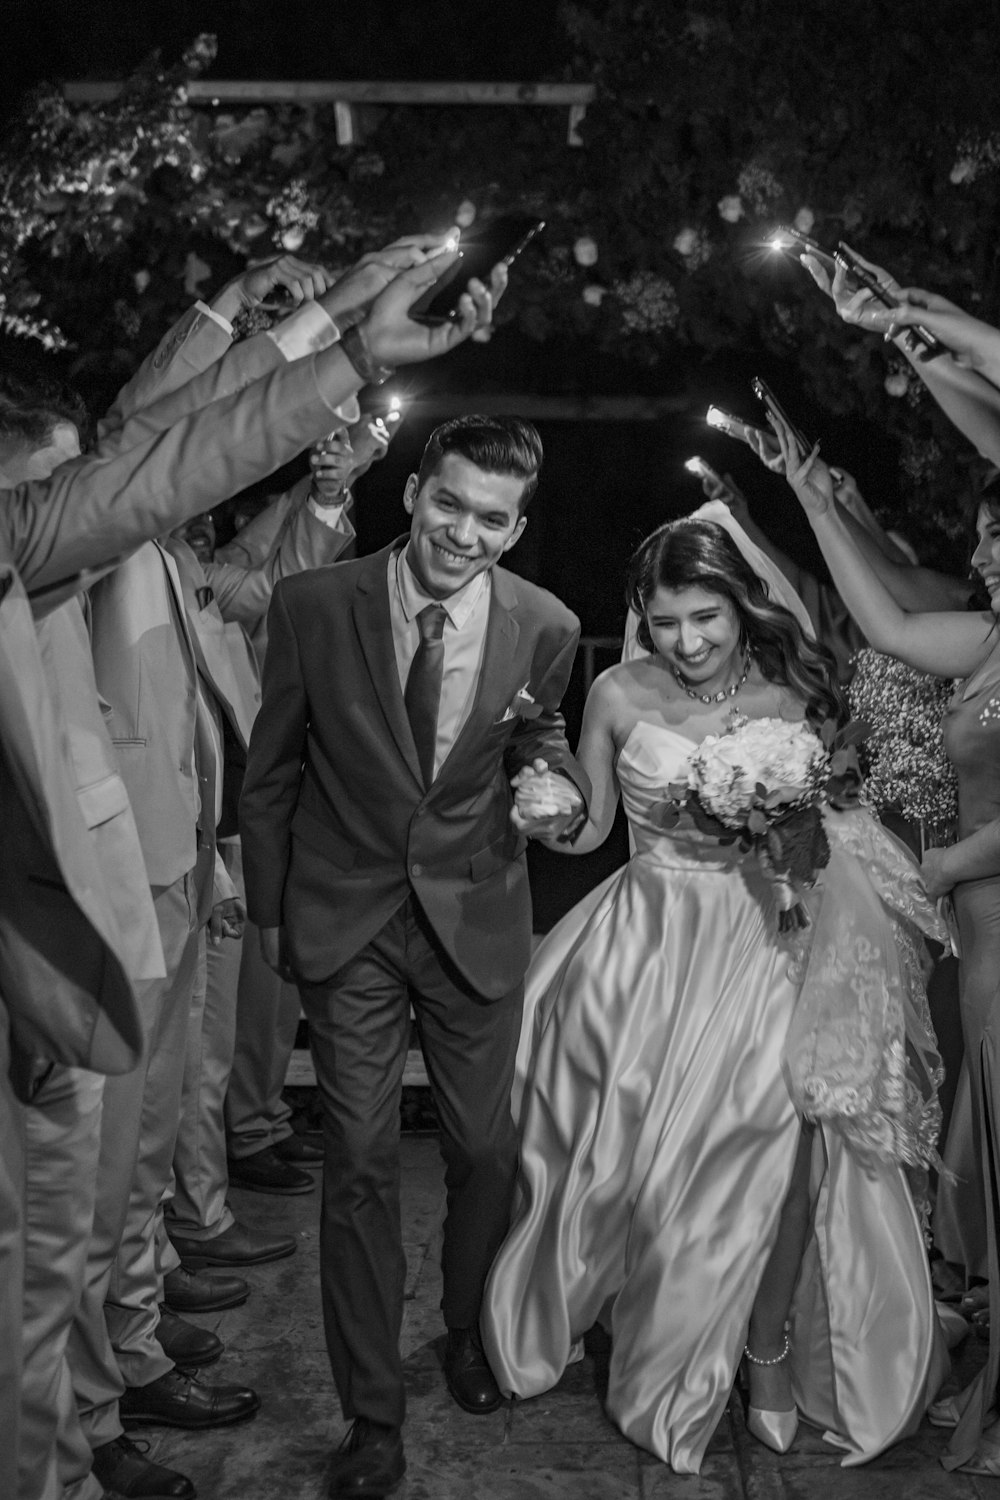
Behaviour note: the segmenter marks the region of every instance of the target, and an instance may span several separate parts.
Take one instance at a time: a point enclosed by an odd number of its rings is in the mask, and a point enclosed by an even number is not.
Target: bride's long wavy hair
[[[641,544],[630,560],[626,582],[627,603],[638,614],[637,642],[650,653],[655,650],[646,619],[646,606],[659,586],[674,590],[697,587],[726,597],[735,608],[744,649],[750,647],[765,679],[789,688],[806,703],[806,715],[814,727],[831,718],[841,725],[850,717],[847,702],[838,685],[834,657],[824,646],[808,638],[793,613],[771,600],[765,583],[752,569],[727,532],[713,521],[685,518],[662,525]]]

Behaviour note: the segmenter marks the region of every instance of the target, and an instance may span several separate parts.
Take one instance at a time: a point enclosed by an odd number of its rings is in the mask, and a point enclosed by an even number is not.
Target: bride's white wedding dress
[[[892,1052],[864,1019],[892,949],[895,920],[933,932],[936,923],[907,857],[864,811],[829,815],[832,858],[811,896],[810,951],[796,954],[779,937],[772,893],[755,860],[694,833],[664,832],[656,820],[669,783],[683,780],[693,741],[662,725],[639,722],[623,747],[617,770],[636,855],[567,915],[540,946],[529,975],[515,1106],[522,1134],[522,1175],[513,1226],[490,1275],[481,1323],[488,1357],[502,1389],[525,1398],[556,1385],[585,1332],[600,1318],[613,1335],[607,1410],[626,1435],[683,1473],[696,1472],[730,1394],[754,1299],[775,1237],[801,1131],[789,1081],[814,1091],[835,1030],[872,1033],[838,1040],[855,1062],[873,1047]],[[861,1463],[914,1429],[946,1370],[918,1217],[901,1166],[860,1148],[878,1135],[883,1105],[870,1099],[867,1124],[848,1118],[857,1092],[847,1074],[813,1140],[814,1219],[791,1314],[793,1388],[800,1411]],[[823,1006],[847,984],[855,990],[847,1015],[832,1021]],[[827,991],[804,1019],[800,999]],[[908,981],[896,960],[895,995]]]

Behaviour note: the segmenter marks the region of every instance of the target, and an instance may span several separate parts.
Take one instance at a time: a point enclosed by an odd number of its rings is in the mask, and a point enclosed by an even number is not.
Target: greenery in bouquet
[[[919,826],[924,844],[942,845],[953,840],[957,809],[957,785],[954,770],[944,750],[942,718],[954,688],[951,680],[928,676],[889,656],[866,647],[857,653],[855,672],[849,692],[852,713],[870,723],[870,733],[861,751],[867,798],[879,814],[892,810]]]
[[[706,736],[690,759],[687,783],[672,784],[659,821],[665,830],[687,826],[716,839],[722,845],[737,843],[742,853],[753,852],[774,886],[779,912],[779,930],[784,932],[807,926],[809,920],[798,893],[812,884],[831,856],[820,810],[824,803],[844,808],[857,800],[861,784],[856,747],[868,727],[853,721],[840,729],[832,720],[824,723],[818,733],[807,723],[792,723],[776,718],[749,719],[734,712],[724,733]]]

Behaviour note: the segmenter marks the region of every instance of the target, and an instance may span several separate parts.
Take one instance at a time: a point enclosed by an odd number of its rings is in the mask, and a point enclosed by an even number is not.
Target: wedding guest
[[[1000,1293],[995,1221],[997,1114],[995,1029],[1000,1008],[997,983],[1000,923],[1000,781],[997,776],[997,705],[1000,701],[1000,666],[996,614],[1000,590],[1000,508],[988,501],[980,506],[973,566],[990,593],[990,610],[924,614],[903,612],[854,544],[832,502],[829,472],[816,453],[803,454],[789,432],[778,419],[775,424],[789,483],[808,517],[842,596],[874,645],[914,667],[941,676],[961,678],[944,725],[945,744],[957,772],[959,794],[958,841],[946,849],[929,849],[922,865],[931,897],[951,896],[958,924],[961,954],[960,1003],[977,1132],[976,1149],[984,1182],[991,1317],[990,1357],[974,1383],[958,1397],[939,1404],[932,1416],[943,1425],[958,1425],[945,1467],[994,1476],[1000,1474],[1000,1431],[994,1414],[1000,1350],[997,1298]]]

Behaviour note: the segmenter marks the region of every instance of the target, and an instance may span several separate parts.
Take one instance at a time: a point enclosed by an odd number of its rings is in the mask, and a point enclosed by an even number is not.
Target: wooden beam
[[[216,104],[262,102],[333,103],[337,102],[418,105],[537,105],[576,109],[592,103],[596,96],[595,86],[589,83],[364,81],[327,81],[207,80],[196,77],[185,86],[189,101]],[[73,103],[104,102],[115,98],[122,88],[121,81],[67,81],[63,86],[64,98]]]
[[[550,396],[526,393],[496,394],[441,393],[412,398],[401,396],[406,416],[437,419],[473,413],[488,415],[516,414],[530,419],[582,421],[657,421],[690,410],[692,402],[685,396],[644,397],[638,396]]]

